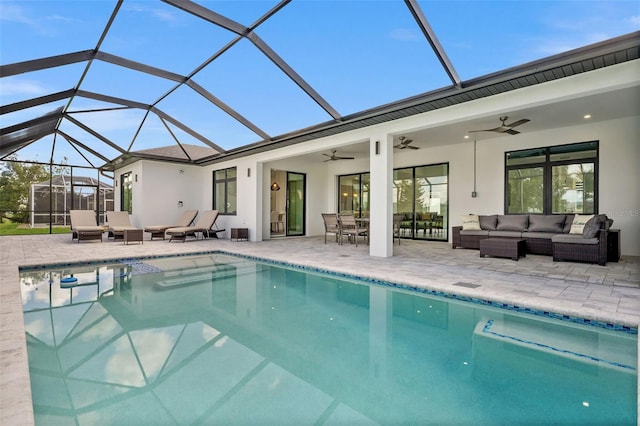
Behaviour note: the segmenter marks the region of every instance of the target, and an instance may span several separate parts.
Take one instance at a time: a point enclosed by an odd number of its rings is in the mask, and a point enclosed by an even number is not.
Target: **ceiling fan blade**
[[[509,133],[507,134],[515,135],[520,133],[519,131],[512,129],[510,129],[504,132],[505,133]]]
[[[396,145],[395,144],[394,148],[401,149],[403,149],[404,145],[400,144]]]
[[[522,119],[507,125],[507,126],[511,128],[524,124],[530,121],[529,119]]]
[[[351,160],[356,158],[353,157],[345,157],[337,156],[339,157],[334,157],[335,160]]]
[[[420,149],[419,147],[411,146],[412,145],[407,145],[406,147],[411,149],[416,150]]]

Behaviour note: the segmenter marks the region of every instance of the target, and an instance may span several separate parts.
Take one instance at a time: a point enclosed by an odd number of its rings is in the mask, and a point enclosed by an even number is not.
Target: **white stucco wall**
[[[307,235],[322,235],[323,227],[320,213],[337,211],[336,179],[338,175],[370,171],[370,158],[361,158],[351,161],[323,162],[317,158],[331,149],[383,139],[385,135],[395,135],[467,120],[473,117],[498,116],[507,111],[513,111],[537,105],[543,105],[551,99],[562,100],[575,99],[609,90],[639,85],[640,61],[583,74],[569,79],[559,80],[386,123],[203,167],[190,167],[145,161],[115,172],[116,176],[129,169],[139,174],[139,181],[134,184],[134,222],[139,226],[173,219],[178,216],[177,200],[183,200],[185,208],[212,209],[212,171],[229,167],[237,167],[238,201],[236,216],[220,216],[218,224],[228,230],[232,227],[247,227],[253,241],[269,238],[270,170],[275,169],[305,173],[307,177],[307,196],[306,215]],[[640,256],[640,172],[637,167],[640,162],[640,117],[634,116],[536,132],[523,132],[516,137],[501,135],[488,139],[484,136],[477,144],[476,185],[477,197],[471,198],[474,183],[473,142],[430,141],[434,146],[417,150],[393,151],[393,168],[449,162],[449,226],[461,224],[461,214],[502,214],[504,210],[504,153],[508,151],[596,140],[600,141],[599,174],[599,210],[615,220],[613,228],[621,229],[622,255]],[[311,153],[315,156],[311,158],[300,156]],[[186,172],[178,175],[180,168]]]

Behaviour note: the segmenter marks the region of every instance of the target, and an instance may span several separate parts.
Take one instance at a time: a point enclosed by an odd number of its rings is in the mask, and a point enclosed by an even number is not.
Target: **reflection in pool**
[[[546,318],[317,273],[263,263],[232,256],[217,254],[124,261],[117,263],[25,270],[21,272],[26,334],[36,423],[121,424],[368,424],[445,424],[580,423],[635,424],[637,411],[637,335]],[[78,279],[76,287],[60,288],[60,279],[72,275]]]

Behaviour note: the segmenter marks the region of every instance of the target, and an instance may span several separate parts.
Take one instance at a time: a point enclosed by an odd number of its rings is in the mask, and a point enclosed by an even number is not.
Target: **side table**
[[[123,240],[124,244],[128,244],[130,242],[138,242],[143,245],[143,229],[126,229],[128,230],[124,230]]]
[[[620,234],[620,229],[609,229],[607,237],[607,262],[618,262],[620,258],[620,249],[621,245]]]
[[[248,228],[231,228],[231,235],[230,239],[233,240],[235,239],[237,241],[244,240],[248,240]]]

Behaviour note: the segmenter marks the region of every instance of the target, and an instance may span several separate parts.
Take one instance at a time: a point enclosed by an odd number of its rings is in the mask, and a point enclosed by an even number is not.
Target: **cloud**
[[[37,81],[28,79],[23,79],[15,77],[10,77],[0,80],[0,88],[4,96],[28,95],[32,96],[36,95],[37,96],[47,93],[46,88]]]
[[[402,41],[411,41],[420,40],[421,38],[420,34],[416,30],[412,29],[404,28],[398,28],[391,31],[389,35],[392,39]]]
[[[2,13],[0,13],[0,21],[5,21],[26,24],[26,25],[35,26],[36,22],[30,18],[24,13],[24,9],[18,5],[12,4],[4,4],[0,9]]]
[[[176,14],[172,11],[164,9],[147,7],[140,3],[133,3],[127,5],[126,10],[132,12],[148,14],[149,15],[160,20],[168,22],[173,22],[177,21]]]
[[[632,16],[628,18],[628,20],[633,26],[640,27],[640,15],[635,15],[637,16]]]

